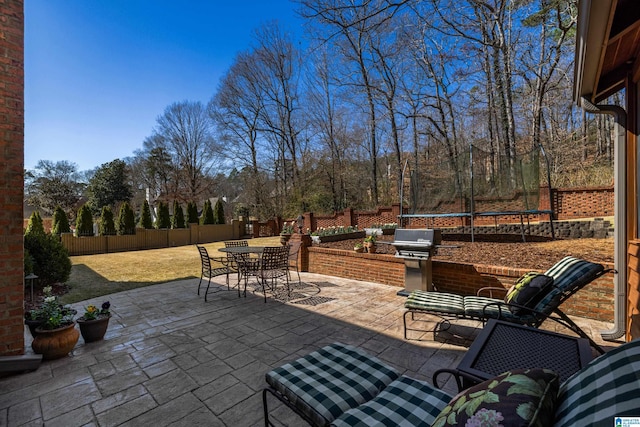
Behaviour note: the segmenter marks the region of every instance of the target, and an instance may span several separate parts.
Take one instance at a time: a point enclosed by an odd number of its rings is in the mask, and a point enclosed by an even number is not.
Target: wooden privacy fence
[[[244,222],[234,220],[231,224],[217,225],[207,225],[191,224],[185,229],[136,229],[136,235],[94,236],[76,237],[71,233],[63,233],[60,238],[70,256],[83,255],[162,248],[214,242],[218,241],[238,239],[244,235]]]

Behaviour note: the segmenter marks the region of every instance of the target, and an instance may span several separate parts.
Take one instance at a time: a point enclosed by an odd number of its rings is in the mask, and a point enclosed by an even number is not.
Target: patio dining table
[[[255,276],[258,272],[260,268],[260,255],[263,253],[265,246],[235,246],[233,247],[224,247],[217,249],[222,252],[229,254],[233,257],[233,263],[237,266],[238,276],[238,291],[239,289],[240,283],[244,278],[244,287],[243,296],[246,296],[246,292],[249,276]],[[252,254],[259,255],[256,257],[251,257]]]

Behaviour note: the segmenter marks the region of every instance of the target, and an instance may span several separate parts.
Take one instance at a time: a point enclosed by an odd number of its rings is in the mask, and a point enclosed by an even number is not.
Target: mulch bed
[[[545,270],[567,255],[575,256],[595,262],[613,263],[613,239],[592,239],[554,240],[531,236],[527,236],[527,242],[522,242],[520,235],[476,235],[473,244],[469,235],[445,235],[438,252],[433,259],[437,261],[444,260],[464,263],[489,265],[538,270]],[[353,251],[355,244],[363,239],[352,239],[335,242],[321,243],[316,246]],[[376,253],[395,255],[394,247],[389,244],[379,243],[376,249]],[[379,237],[378,242],[393,242],[393,235]]]

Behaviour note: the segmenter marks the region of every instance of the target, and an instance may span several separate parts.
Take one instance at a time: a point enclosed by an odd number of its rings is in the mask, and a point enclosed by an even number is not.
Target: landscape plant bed
[[[613,264],[614,259],[614,239],[609,238],[603,239],[591,238],[563,240],[549,240],[521,242],[521,236],[509,236],[489,235],[475,236],[475,242],[471,243],[469,235],[446,235],[446,241],[443,237],[442,245],[451,247],[441,247],[433,259],[437,261],[452,261],[461,263],[491,265],[545,271],[563,257],[569,255],[585,259],[593,262]],[[334,242],[320,243],[319,247],[348,250],[353,251],[354,245],[363,240],[359,239],[351,239]],[[379,236],[376,253],[394,255],[395,251],[392,245],[386,243],[393,242],[393,236]]]
[[[356,231],[358,232],[345,233],[335,234],[320,236],[320,241],[324,243],[327,242],[332,242],[339,241],[347,239],[357,239],[365,237],[365,231]]]

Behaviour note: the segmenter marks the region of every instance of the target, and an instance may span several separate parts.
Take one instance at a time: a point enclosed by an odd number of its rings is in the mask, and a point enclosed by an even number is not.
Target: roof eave
[[[597,86],[607,43],[610,24],[615,7],[615,0],[580,0],[577,26],[575,59],[573,99],[576,104],[581,105],[581,97],[595,103],[597,94]]]

